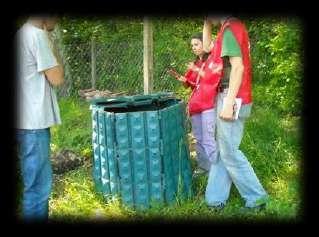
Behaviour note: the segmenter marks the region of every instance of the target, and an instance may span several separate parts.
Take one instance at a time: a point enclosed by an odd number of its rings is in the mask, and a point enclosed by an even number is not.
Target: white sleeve
[[[51,49],[49,44],[49,40],[45,32],[44,31],[42,32],[38,32],[36,35],[35,42],[34,42],[36,62],[37,62],[37,71],[40,72],[56,66],[58,65],[57,61]]]

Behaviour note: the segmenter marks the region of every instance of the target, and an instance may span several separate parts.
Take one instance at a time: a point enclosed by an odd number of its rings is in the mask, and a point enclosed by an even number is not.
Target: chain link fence
[[[118,43],[97,43],[92,41],[87,43],[80,43],[75,42],[64,46],[63,57],[65,72],[65,84],[58,92],[60,96],[73,96],[77,94],[78,90],[92,88],[99,90],[108,90],[114,92],[125,92],[129,94],[139,93],[143,92],[143,57],[141,47],[142,42]]]
[[[124,92],[128,95],[138,94],[142,94],[144,89],[143,84],[143,37],[139,40],[135,39],[118,42],[97,42],[93,39],[88,42],[79,42],[75,40],[66,44],[60,41],[58,34],[55,34],[55,40],[59,47],[61,57],[64,65],[65,75],[65,83],[57,91],[58,95],[63,97],[70,96],[77,96],[79,90],[94,88],[98,90],[108,90],[115,93]],[[176,53],[163,49],[157,49],[154,45],[154,59],[153,92],[166,91],[174,91],[181,86],[179,82],[167,74],[167,69],[186,64],[185,60],[180,59]],[[184,71],[180,70],[181,74]]]

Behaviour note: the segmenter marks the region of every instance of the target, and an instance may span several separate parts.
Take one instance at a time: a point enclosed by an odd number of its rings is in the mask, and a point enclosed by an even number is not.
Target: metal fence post
[[[95,89],[96,81],[96,45],[94,37],[92,37],[91,42],[91,86],[94,90]]]
[[[144,22],[143,26],[144,30],[143,29],[144,41],[144,69],[144,94],[147,94],[152,93],[153,89],[153,35],[152,24],[151,20],[147,17],[144,17]]]

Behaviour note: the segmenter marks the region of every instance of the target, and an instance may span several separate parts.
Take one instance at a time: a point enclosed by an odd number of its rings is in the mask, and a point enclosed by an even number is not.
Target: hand
[[[204,23],[205,24],[209,26],[214,26],[218,25],[218,24],[220,21],[219,17],[215,15],[216,16],[212,15],[209,15],[205,18]]]
[[[208,15],[204,20],[204,24],[211,25],[211,20]]]
[[[184,76],[180,76],[180,77],[176,79],[178,80],[185,83],[186,82],[186,78]]]
[[[193,71],[198,72],[200,68],[199,68],[196,66],[195,66],[194,62],[191,62],[187,64],[187,66],[188,70],[192,70]]]
[[[182,76],[175,71],[176,70],[170,69],[166,72],[168,72],[168,74],[174,77],[178,80],[180,80],[178,79]]]
[[[204,20],[204,22],[208,24],[212,24],[212,21],[214,17],[215,16],[209,15],[208,14]]]
[[[220,116],[221,119],[228,121],[233,121],[234,119],[234,103],[231,99],[230,101],[228,98],[224,100],[223,108],[219,116]]]

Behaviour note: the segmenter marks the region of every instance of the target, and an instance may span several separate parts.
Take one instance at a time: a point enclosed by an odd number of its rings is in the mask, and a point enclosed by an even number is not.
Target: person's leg
[[[222,161],[218,158],[216,163],[212,163],[210,171],[209,173],[208,180],[205,193],[205,200],[208,206],[217,206],[221,204],[225,205],[228,199],[230,192],[232,182],[230,177]]]
[[[267,194],[260,183],[254,171],[246,157],[239,149],[239,146],[243,137],[244,125],[245,120],[249,117],[251,109],[251,105],[243,105],[239,113],[239,117],[237,120],[230,122],[217,118],[219,126],[218,136],[219,143],[220,157],[228,172],[228,173],[239,192],[246,202],[246,207],[253,207],[257,205],[257,201],[261,199],[267,198]],[[225,95],[226,94],[222,94],[221,101]]]
[[[37,194],[35,188],[36,179],[38,167],[37,162],[38,161],[36,135],[34,130],[20,130],[20,128],[17,132],[18,152],[20,163],[20,168],[22,176],[23,186],[22,211],[22,217],[25,219],[33,219],[35,215],[36,211],[36,207],[37,203],[36,204]]]
[[[38,135],[39,147],[39,151],[41,160],[39,174],[38,172],[37,185],[37,192],[39,196],[38,204],[36,208],[37,210],[37,214],[40,218],[44,220],[48,219],[48,202],[52,187],[52,171],[50,159],[50,131],[48,128],[47,130],[40,131]]]
[[[194,136],[196,140],[196,147],[197,163],[200,168],[208,171],[210,165],[207,158],[205,150],[202,143],[202,114],[200,113],[196,114],[191,116],[192,127],[192,131]]]
[[[23,195],[22,214],[24,219],[29,220],[43,219],[43,210],[47,208],[46,205],[51,189],[51,176],[46,164],[49,158],[48,153],[43,151],[49,148],[49,141],[48,130],[40,130],[17,130],[17,135],[19,154],[22,177],[24,189],[23,190]],[[39,137],[39,131],[41,135]],[[45,139],[42,142],[41,139]]]
[[[208,158],[209,164],[208,162],[209,167],[210,167],[212,163],[216,163],[217,162],[218,152],[215,135],[216,119],[216,109],[208,109],[210,110],[203,111],[202,114],[202,145],[204,149],[206,156]]]
[[[219,150],[220,142],[219,127],[221,126],[219,116],[222,106],[221,100],[218,98],[221,96],[217,96],[216,99],[217,100],[216,107],[216,141],[218,149],[218,155],[216,163],[212,163],[211,168],[209,173],[208,182],[206,187],[205,198],[206,203],[210,206],[217,206],[220,204],[225,204],[228,199],[230,192],[232,182],[227,170],[226,169],[223,162],[220,158],[220,148]]]

